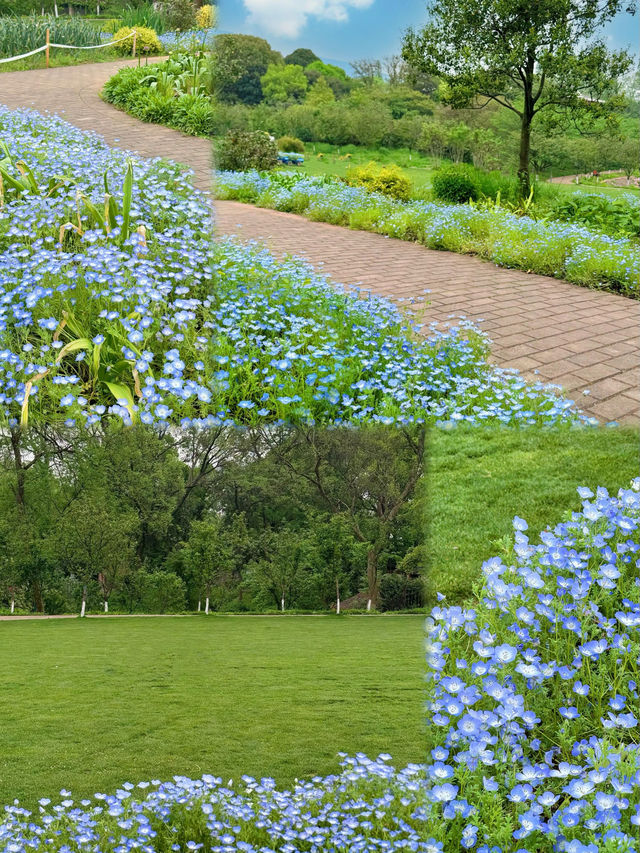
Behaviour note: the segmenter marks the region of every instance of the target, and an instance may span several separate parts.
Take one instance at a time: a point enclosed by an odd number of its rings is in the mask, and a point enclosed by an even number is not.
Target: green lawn
[[[274,777],[280,785],[338,769],[337,752],[391,753],[398,765],[422,760],[423,617],[406,616],[208,617],[125,618],[0,622],[0,657],[3,661],[0,696],[0,804],[18,798],[31,806],[42,796],[55,797],[64,786],[77,797],[112,791],[123,782],[170,778],[176,773],[197,777],[206,772],[237,780],[242,774]]]
[[[608,428],[569,430],[458,429],[452,432],[432,430],[425,511],[431,590],[445,593],[450,602],[468,596],[471,585],[479,576],[482,562],[500,551],[496,541],[512,533],[512,518],[517,515],[528,520],[531,539],[548,524],[555,525],[569,511],[581,509],[581,502],[575,490],[580,486],[604,486],[613,492],[628,484],[639,472],[640,433],[636,429]]]

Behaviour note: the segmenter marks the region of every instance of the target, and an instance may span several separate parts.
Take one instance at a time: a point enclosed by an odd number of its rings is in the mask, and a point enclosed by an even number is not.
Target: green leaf
[[[132,420],[135,420],[136,414],[134,410],[135,404],[131,390],[127,387],[120,384],[107,381],[105,383],[114,397],[116,401],[122,399],[127,400],[127,408],[131,416]]]
[[[123,207],[122,211],[123,219],[121,237],[122,243],[129,237],[130,221],[130,213],[132,201],[133,177],[133,162],[129,160],[124,181],[123,194]]]

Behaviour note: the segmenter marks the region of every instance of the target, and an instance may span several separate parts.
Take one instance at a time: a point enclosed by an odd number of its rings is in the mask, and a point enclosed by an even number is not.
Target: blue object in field
[[[278,152],[278,162],[287,165],[300,165],[304,163],[304,156],[300,154],[296,153],[282,152]]]

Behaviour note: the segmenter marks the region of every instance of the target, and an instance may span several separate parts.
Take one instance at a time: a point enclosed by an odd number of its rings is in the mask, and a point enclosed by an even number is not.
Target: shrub
[[[377,192],[404,201],[410,199],[411,185],[409,178],[395,165],[380,167],[376,163],[371,162],[365,166],[350,168],[344,181],[351,186],[361,186],[372,192]]]
[[[102,31],[108,33],[113,34],[124,25],[121,19],[113,18],[104,21],[101,25]]]
[[[157,8],[165,18],[170,29],[188,30],[192,28],[196,21],[196,15],[193,0],[157,0]]]
[[[613,235],[637,236],[640,232],[640,204],[637,199],[629,194],[612,198],[596,193],[576,193],[560,199],[551,206],[550,212],[554,219],[574,222],[588,226]]]
[[[155,613],[178,612],[184,610],[186,606],[186,586],[183,580],[172,572],[164,571],[156,571],[142,576],[141,601],[143,612]]]
[[[145,87],[139,87],[129,98],[127,104],[128,112],[145,122],[168,125],[174,114],[176,100],[172,97]]]
[[[420,578],[413,578],[403,573],[390,573],[381,575],[380,582],[380,609],[384,611],[402,610],[412,608],[421,607],[424,603],[424,584]]]
[[[213,5],[205,4],[197,10],[195,18],[196,26],[201,29],[207,29],[214,26],[215,16]]]
[[[279,150],[288,153],[297,153],[304,154],[305,148],[303,141],[295,137],[285,135],[278,139],[277,144]]]
[[[434,175],[432,181],[433,198],[450,203],[459,204],[478,199],[480,192],[477,180],[470,169],[462,164],[443,166]]]
[[[187,134],[197,136],[212,136],[214,131],[214,109],[209,99],[200,95],[185,95],[173,101],[173,115],[171,121],[173,126]]]
[[[233,130],[228,132],[226,136],[218,146],[217,155],[217,167],[223,170],[237,171],[260,170],[268,170],[274,168],[277,164],[278,149],[275,142],[264,131],[237,131]]]
[[[123,107],[127,105],[130,98],[135,91],[141,87],[141,82],[148,72],[148,68],[122,68],[115,75],[108,80],[103,89],[103,95],[106,101],[115,105]]]
[[[475,847],[478,834],[495,853],[524,849],[544,853],[561,850],[576,853],[633,850],[640,819],[640,774],[638,660],[640,649],[640,493],[639,478],[613,498],[604,488],[578,490],[583,502],[583,511],[570,514],[565,522],[541,532],[539,545],[529,541],[525,520],[514,517],[514,543],[505,545],[503,555],[486,561],[475,598],[467,607],[435,607],[428,628],[429,697],[428,726],[432,760],[427,770],[431,778],[432,828],[446,853]],[[600,846],[606,836],[613,842]]]
[[[154,54],[158,54],[162,52],[162,46],[154,30],[146,27],[136,27],[136,50],[137,54],[142,54],[145,48],[147,53]],[[120,42],[113,47],[117,52],[123,55],[131,54],[133,47],[133,28],[127,27],[122,27],[114,34],[114,40]]]

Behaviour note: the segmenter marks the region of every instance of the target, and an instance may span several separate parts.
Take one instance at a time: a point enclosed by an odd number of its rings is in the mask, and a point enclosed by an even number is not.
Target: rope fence
[[[130,38],[133,36],[132,57],[136,57],[137,32],[134,28],[132,32],[121,38],[113,41],[95,45],[83,46],[78,46],[55,43],[50,41],[50,31],[47,27],[46,34],[46,41],[44,45],[26,53],[6,58],[0,59],[0,64],[3,64],[24,59],[42,52],[46,52],[46,67],[49,67],[50,57],[50,48],[59,48],[75,50],[90,50],[108,47],[117,44]]]

